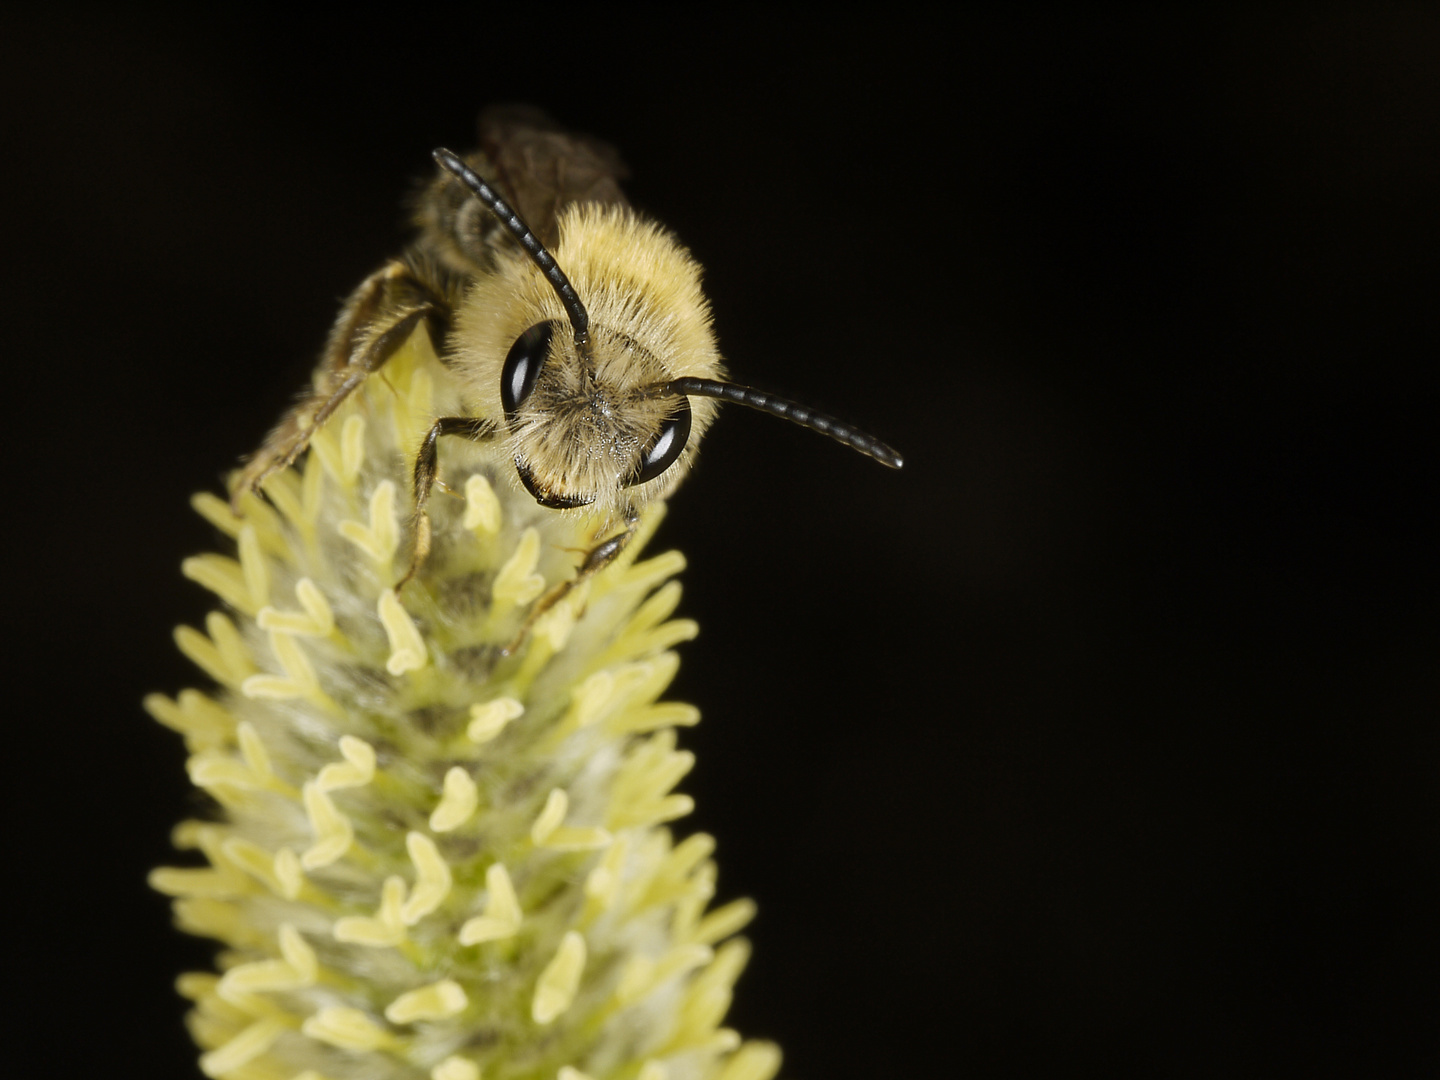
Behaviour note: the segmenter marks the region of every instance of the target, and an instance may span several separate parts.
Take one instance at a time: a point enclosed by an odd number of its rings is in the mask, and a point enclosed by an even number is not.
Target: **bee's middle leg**
[[[370,277],[352,296],[329,341],[320,366],[320,383],[292,408],[244,465],[232,489],[232,506],[236,507],[246,491],[257,491],[271,474],[290,465],[307,448],[312,437],[353,392],[407,341],[422,320],[434,328],[445,324],[449,312],[443,301],[413,276],[405,263],[396,261]]]

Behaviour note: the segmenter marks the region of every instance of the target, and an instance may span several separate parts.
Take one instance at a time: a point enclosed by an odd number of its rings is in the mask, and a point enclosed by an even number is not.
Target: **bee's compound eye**
[[[678,411],[666,419],[655,439],[643,450],[637,470],[626,486],[634,486],[656,478],[676,461],[685,447],[691,428],[691,410],[686,400],[681,398]]]
[[[531,327],[516,340],[506,357],[501,374],[501,398],[505,414],[510,417],[530,395],[547,356],[554,329],[553,322],[544,322]]]

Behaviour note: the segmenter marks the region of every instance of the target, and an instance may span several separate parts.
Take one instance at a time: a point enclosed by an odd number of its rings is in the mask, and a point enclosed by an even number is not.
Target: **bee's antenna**
[[[697,396],[725,400],[782,418],[825,435],[890,467],[898,470],[903,464],[903,457],[886,443],[832,417],[800,404],[754,388],[706,378],[682,377],[658,385],[655,390],[658,396]]]
[[[514,236],[554,289],[566,310],[573,329],[577,348],[585,348],[588,343],[588,313],[568,279],[550,254],[517,213],[477,174],[457,155],[445,148],[438,148],[432,152],[437,163],[461,181],[501,222]]]

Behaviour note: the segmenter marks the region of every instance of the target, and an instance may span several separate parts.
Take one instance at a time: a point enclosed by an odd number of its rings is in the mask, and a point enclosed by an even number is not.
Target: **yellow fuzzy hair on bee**
[[[647,395],[645,388],[682,376],[721,379],[724,374],[711,323],[709,306],[700,286],[702,268],[667,230],[623,208],[577,203],[561,214],[555,258],[588,308],[592,330],[591,358],[581,356],[570,338],[557,333],[547,371],[555,373],[549,383],[539,383],[509,432],[509,451],[529,464],[537,483],[545,489],[591,494],[594,508],[612,519],[622,515],[622,500],[647,501],[667,496],[690,469],[698,443],[719,410],[713,398],[693,400],[690,439],[676,463],[655,479],[627,490],[623,485],[642,446],[674,408],[674,399]],[[501,417],[501,367],[511,346],[528,327],[549,321],[563,324],[568,316],[550,284],[531,263],[516,261],[497,274],[477,278],[457,311],[453,347],[454,365],[481,416]]]

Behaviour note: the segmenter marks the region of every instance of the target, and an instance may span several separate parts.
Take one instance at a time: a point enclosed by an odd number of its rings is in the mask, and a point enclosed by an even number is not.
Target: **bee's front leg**
[[[431,524],[427,508],[431,491],[438,479],[438,439],[444,435],[462,436],[472,441],[485,441],[493,437],[497,427],[489,421],[474,417],[454,416],[438,418],[431,426],[421,444],[414,468],[415,538],[411,562],[405,574],[394,586],[396,593],[411,580],[429,555],[432,537]]]
[[[507,657],[517,651],[538,620],[584,581],[605,569],[619,557],[634,537],[640,520],[638,511],[632,506],[626,512],[624,530],[602,541],[588,551],[575,576],[554,586],[536,602],[516,636],[501,652]]]

